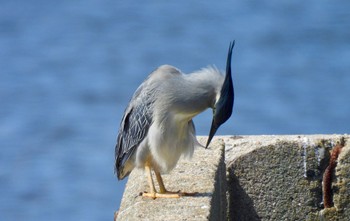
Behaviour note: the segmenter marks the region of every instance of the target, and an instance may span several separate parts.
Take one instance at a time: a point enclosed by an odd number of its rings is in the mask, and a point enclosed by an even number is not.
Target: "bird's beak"
[[[229,119],[232,113],[232,111],[234,100],[234,91],[231,73],[231,66],[232,50],[234,46],[235,42],[236,41],[234,41],[230,43],[230,44],[228,52],[226,68],[226,72],[225,79],[222,86],[219,100],[217,101],[213,110],[213,118],[211,127],[206,147],[206,149],[209,145],[218,128],[225,122]]]
[[[206,146],[204,147],[207,148],[208,148],[209,145],[219,126],[215,123],[215,119],[213,118],[210,131]]]

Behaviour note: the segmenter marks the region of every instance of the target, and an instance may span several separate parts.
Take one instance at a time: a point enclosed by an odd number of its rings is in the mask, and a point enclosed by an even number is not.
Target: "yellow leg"
[[[160,193],[167,195],[168,198],[177,198],[183,196],[194,196],[199,193],[196,192],[192,193],[178,191],[176,192],[174,192],[166,190],[163,180],[160,173],[157,171],[155,171],[155,172],[160,189]]]
[[[159,184],[160,188],[160,193],[157,192],[155,188],[154,183],[152,178],[151,169],[149,165],[146,165],[145,168],[146,174],[147,172],[149,187],[150,185],[150,191],[149,193],[145,192],[141,195],[144,197],[147,197],[155,199],[156,198],[179,198],[181,194],[177,193],[173,193],[166,191],[164,184],[159,172],[155,172],[157,180]]]
[[[156,198],[156,191],[152,177],[150,165],[149,167],[148,163],[145,167],[145,170],[147,174],[149,186],[150,186],[150,191],[151,192],[147,193],[146,192],[141,195],[145,197]]]
[[[193,196],[197,194],[196,192],[194,193],[189,193],[177,191],[178,192],[173,192],[166,190],[162,177],[159,171],[155,170],[154,171],[155,174],[159,185],[159,193],[157,192],[155,186],[154,188],[154,183],[152,177],[151,168],[148,164],[145,168],[148,178],[148,183],[150,187],[150,191],[151,192],[147,193],[146,192],[141,195],[144,197],[149,197],[154,199],[157,198],[178,198],[182,196]]]
[[[155,170],[156,177],[159,185],[160,190],[160,194],[162,194],[162,197],[171,198],[179,198],[179,197],[184,195],[179,192],[181,191],[175,192],[167,191],[164,184],[163,180],[160,173],[159,172]]]
[[[159,185],[160,191],[160,193],[166,193],[167,191],[165,187],[164,183],[160,174],[158,171],[155,171],[155,174]]]
[[[145,192],[141,195],[144,197],[147,197],[155,199],[156,198],[178,198],[182,196],[193,196],[197,194],[198,193],[193,193],[179,192],[181,191],[175,192],[167,191],[164,184],[163,180],[159,171],[155,170],[155,174],[159,185],[160,190],[159,193],[156,191],[152,177],[151,171],[151,167],[147,164],[145,167],[146,172],[148,177],[148,182],[150,187],[150,191],[149,193]]]

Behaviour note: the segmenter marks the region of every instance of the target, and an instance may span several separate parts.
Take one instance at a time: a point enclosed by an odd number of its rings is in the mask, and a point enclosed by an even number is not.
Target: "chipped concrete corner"
[[[196,196],[177,199],[144,199],[138,195],[147,188],[147,180],[142,171],[136,170],[131,174],[126,187],[118,215],[118,220],[256,220],[346,220],[350,215],[350,135],[304,135],[270,136],[222,136],[215,139],[209,149],[197,149],[192,160],[181,160],[174,171],[164,177],[165,184],[172,190],[181,190],[189,192],[199,192]],[[343,139],[345,143],[336,161],[336,165],[330,177],[331,189],[326,194],[322,188],[324,180],[323,176],[330,161],[333,147]],[[328,193],[332,201],[329,208],[324,208],[323,198]],[[207,137],[199,137],[200,142],[205,143]]]

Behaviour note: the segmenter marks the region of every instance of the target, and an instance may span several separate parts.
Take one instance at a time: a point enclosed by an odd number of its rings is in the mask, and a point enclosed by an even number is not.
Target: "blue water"
[[[350,12],[349,1],[267,1],[232,1],[223,3],[216,1],[111,1],[106,0],[70,1],[15,1],[0,1],[0,182],[0,220],[44,220],[111,220],[114,212],[119,206],[125,182],[118,182],[113,173],[114,147],[119,124],[125,107],[133,92],[148,74],[159,65],[167,63],[176,66],[186,73],[213,64],[224,70],[229,42],[235,38],[236,44],[233,54],[233,75],[236,93],[235,108],[231,119],[219,130],[218,134],[289,134],[312,133],[349,133],[350,111]],[[198,134],[208,135],[212,112],[208,111],[195,119]]]

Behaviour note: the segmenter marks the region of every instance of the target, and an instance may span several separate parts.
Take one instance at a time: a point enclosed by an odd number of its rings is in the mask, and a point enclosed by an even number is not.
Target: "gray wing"
[[[123,118],[121,122],[116,145],[115,150],[115,172],[117,173],[118,179],[122,179],[126,177],[132,171],[124,171],[124,166],[128,159],[132,156],[139,145],[144,139],[148,132],[149,128],[152,123],[152,112],[154,102],[152,98],[154,98],[151,93],[147,93],[144,89],[144,85],[141,85],[135,93],[128,106],[125,111]]]

